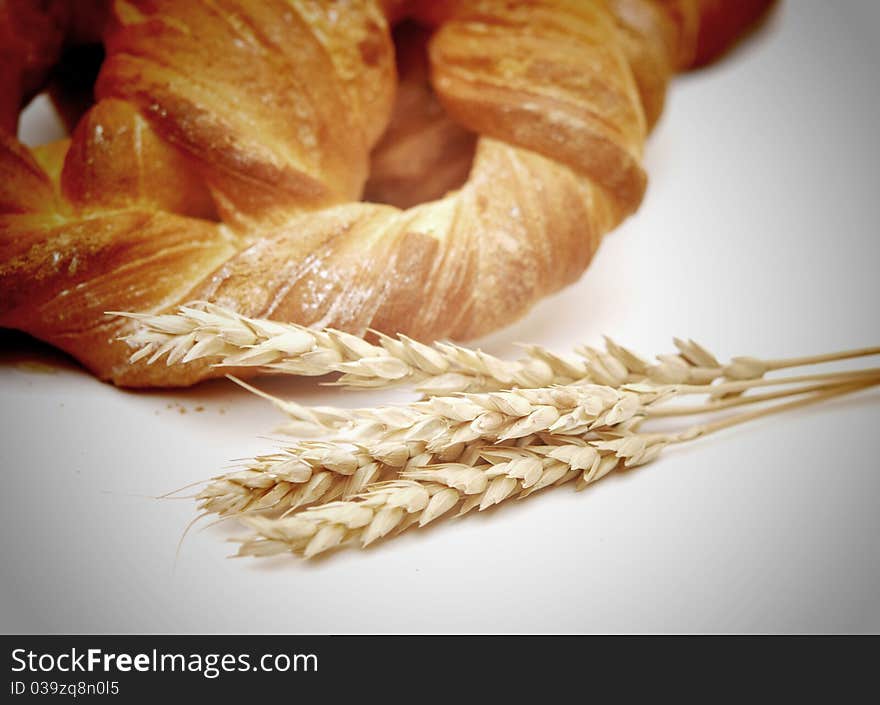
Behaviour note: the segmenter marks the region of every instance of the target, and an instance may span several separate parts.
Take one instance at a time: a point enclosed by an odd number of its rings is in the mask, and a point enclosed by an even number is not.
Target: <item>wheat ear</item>
[[[304,505],[355,495],[376,478],[401,471],[409,465],[458,457],[476,445],[512,441],[541,432],[574,435],[630,420],[660,398],[661,394],[625,392],[597,385],[587,385],[434,397],[405,406],[337,412],[346,423],[336,430],[341,434],[329,441],[299,441],[272,454],[259,457],[243,469],[213,479],[197,496],[202,510],[223,515],[267,509],[288,511]]]
[[[288,512],[304,506],[353,497],[378,479],[394,479],[405,470],[446,462],[473,464],[486,443],[503,444],[536,434],[577,437],[591,431],[608,429],[636,419],[703,413],[823,390],[842,383],[863,383],[880,376],[876,369],[765,380],[734,381],[719,385],[631,385],[639,393],[594,385],[437,397],[402,407],[333,411],[335,437],[328,440],[302,441],[280,448],[277,452],[258,457],[242,469],[214,478],[197,494],[201,510],[225,516],[247,512],[269,510]],[[774,385],[788,385],[806,380],[811,384],[766,394],[726,398],[704,405],[685,407],[665,404],[683,396],[711,394],[718,390],[731,394]]]
[[[256,367],[265,372],[309,376],[342,373],[336,384],[357,388],[384,388],[402,385],[414,386],[426,393],[435,394],[516,387],[537,387],[570,382],[575,380],[534,356],[516,362],[506,361],[482,352],[443,342],[425,345],[403,335],[392,337],[376,333],[379,344],[372,344],[360,337],[332,329],[317,330],[299,325],[246,317],[209,303],[193,302],[178,309],[176,313],[158,315],[118,312],[108,313],[135,319],[140,327],[123,339],[136,350],[129,361],[145,359],[152,364],[165,357],[168,365],[205,358],[216,359],[219,365],[237,367]],[[581,367],[571,369],[579,377],[583,376]]]
[[[605,351],[584,345],[576,349],[577,358],[567,359],[539,346],[526,346],[527,357],[518,361],[504,360],[479,351],[440,341],[428,346],[402,335],[391,337],[377,333],[378,346],[359,337],[331,329],[317,330],[299,325],[246,317],[213,304],[195,301],[170,314],[107,313],[137,320],[140,327],[123,338],[135,349],[130,361],[146,359],[152,364],[165,357],[167,365],[205,358],[216,360],[219,366],[255,367],[264,372],[312,376],[341,373],[335,384],[356,388],[382,388],[409,384],[427,395],[486,391],[515,387],[540,387],[582,381],[611,386],[645,379],[664,384],[705,384],[723,377],[729,379],[754,379],[774,370],[880,353],[878,347],[817,356],[768,361],[753,357],[735,357],[726,365],[694,340],[674,339],[678,354],[659,355],[653,364],[607,337]]]
[[[604,432],[590,432],[598,438],[582,439],[550,436],[546,445],[534,444],[531,438],[519,447],[485,447],[479,455],[484,462],[474,465],[443,464],[404,472],[398,480],[374,484],[353,500],[333,502],[303,510],[289,517],[278,519],[257,516],[243,517],[244,521],[256,534],[241,541],[239,555],[263,556],[291,551],[309,558],[346,543],[355,543],[364,547],[394,531],[401,531],[415,524],[423,526],[459,507],[459,515],[478,507],[480,511],[515,496],[524,497],[542,488],[564,484],[578,477],[581,487],[596,481],[619,467],[634,467],[653,461],[668,445],[686,442],[757,418],[798,408],[877,385],[880,379],[874,377],[831,385],[807,394],[804,398],[741,414],[711,423],[695,425],[680,433],[642,433],[626,422]]]

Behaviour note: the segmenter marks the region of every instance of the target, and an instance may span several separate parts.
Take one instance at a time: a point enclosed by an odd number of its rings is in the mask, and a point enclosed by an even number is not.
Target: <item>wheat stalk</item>
[[[640,419],[701,413],[819,391],[844,383],[862,383],[880,375],[877,369],[765,380],[737,381],[719,385],[630,385],[639,393],[595,385],[436,397],[407,406],[334,411],[336,436],[328,440],[302,441],[257,458],[240,470],[213,478],[196,496],[201,510],[223,516],[263,510],[290,511],[308,505],[350,498],[361,492],[368,484],[433,464],[452,462],[473,464],[487,443],[502,444],[532,436],[552,434],[564,439],[581,437],[588,432],[614,428]],[[665,406],[666,402],[683,396],[716,392],[739,393],[755,388],[804,382],[811,384],[766,394],[733,397],[694,407]],[[286,402],[269,397],[281,405]]]
[[[246,317],[214,304],[195,302],[179,307],[176,313],[159,315],[118,312],[107,312],[139,321],[138,329],[123,338],[135,349],[130,361],[135,362],[144,359],[153,364],[164,357],[168,365],[200,359],[214,359],[219,366],[252,367],[264,372],[310,376],[342,373],[336,384],[354,388],[384,388],[407,384],[428,395],[486,391],[516,387],[541,387],[584,381],[611,386],[645,379],[662,384],[706,384],[718,379],[753,379],[775,370],[880,353],[880,348],[868,348],[825,355],[768,361],[753,357],[736,357],[725,365],[696,341],[673,339],[678,354],[659,355],[653,364],[607,337],[604,351],[587,346],[578,347],[576,359],[567,359],[539,346],[526,346],[527,357],[517,361],[504,360],[477,350],[442,342],[427,345],[402,335],[391,337],[376,333],[378,346],[353,335],[331,329],[317,330],[294,324]]]
[[[243,517],[243,521],[255,531],[255,535],[242,540],[238,555],[264,556],[291,551],[309,558],[346,543],[357,543],[363,548],[394,531],[401,531],[415,524],[423,526],[459,507],[459,516],[475,508],[483,510],[515,496],[521,498],[546,487],[562,485],[579,477],[579,487],[585,487],[620,467],[636,467],[654,460],[668,445],[686,442],[754,419],[808,405],[877,385],[880,380],[875,376],[830,385],[811,391],[803,398],[709,423],[696,425],[678,433],[641,433],[630,420],[603,432],[590,431],[591,438],[542,435],[538,444],[533,436],[512,447],[487,446],[479,451],[480,462],[472,465],[454,463],[438,464],[404,471],[397,480],[373,484],[354,499],[323,504],[280,519],[258,516]]]

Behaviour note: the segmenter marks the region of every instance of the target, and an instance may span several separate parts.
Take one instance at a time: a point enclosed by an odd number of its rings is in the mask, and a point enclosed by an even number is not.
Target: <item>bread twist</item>
[[[646,134],[660,113],[667,82],[674,71],[705,61],[729,44],[767,3],[736,0],[447,0],[442,1],[190,0],[118,1],[106,22],[101,1],[88,4],[107,53],[94,89],[96,101],[66,140],[28,150],[12,136],[19,108],[43,82],[72,27],[84,24],[68,1],[48,2],[39,13],[31,3],[11,0],[0,9],[0,37],[7,36],[0,136],[0,325],[20,329],[67,351],[102,378],[127,386],[186,385],[219,373],[202,362],[170,367],[128,364],[129,349],[117,339],[133,323],[104,315],[107,310],[162,311],[190,299],[210,300],[244,314],[360,332],[370,328],[422,338],[471,338],[520,317],[536,300],[575,280],[586,267],[602,236],[638,207],[647,182],[640,161]],[[384,203],[360,202],[362,194]]]

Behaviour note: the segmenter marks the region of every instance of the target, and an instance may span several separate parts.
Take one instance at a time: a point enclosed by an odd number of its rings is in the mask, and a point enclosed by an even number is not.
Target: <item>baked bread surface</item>
[[[0,326],[21,329],[70,353],[101,378],[126,386],[187,385],[224,372],[202,362],[176,366],[129,364],[130,349],[118,339],[135,324],[105,311],[162,312],[190,300],[209,300],[245,314],[362,333],[370,328],[425,339],[469,339],[510,323],[541,298],[576,280],[587,266],[603,235],[638,207],[647,183],[641,160],[646,135],[661,113],[667,84],[674,72],[708,61],[728,46],[769,4],[728,0],[454,0],[444,1],[166,0],[40,4],[13,0],[0,7],[0,36],[6,76],[0,108]],[[65,45],[100,39],[106,55],[94,88],[95,104],[80,118],[68,139],[29,150],[13,136],[20,108],[45,82]]]

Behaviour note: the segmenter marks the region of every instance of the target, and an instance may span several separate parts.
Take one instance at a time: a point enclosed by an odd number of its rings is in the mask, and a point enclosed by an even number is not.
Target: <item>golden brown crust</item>
[[[165,211],[207,219],[215,218],[213,202],[207,189],[197,170],[178,150],[160,139],[131,103],[115,99],[106,99],[97,103],[82,119],[74,132],[61,172],[61,189],[67,201],[77,210],[96,212],[134,207]]]
[[[214,224],[157,211],[126,210],[95,217],[66,220],[54,215],[0,216],[0,319],[4,326],[22,329],[70,353],[101,377],[122,379],[128,371],[126,346],[114,342],[123,323],[105,315],[108,304],[122,304],[133,309],[172,305],[187,295],[194,281],[198,281],[235,252],[235,244]],[[185,241],[179,236],[186,231]]]
[[[130,324],[103,314],[109,310],[161,311],[193,298],[213,301],[251,315],[364,332],[368,327],[427,339],[478,336],[523,315],[535,301],[578,278],[604,235],[638,206],[646,183],[640,160],[647,130],[658,117],[671,71],[704,54],[699,0],[445,0],[441,2],[352,0],[344,13],[323,1],[119,2],[104,38],[107,55],[95,89],[99,101],[81,120],[69,140],[30,152],[7,134],[0,139],[0,325],[22,329],[68,351],[100,377],[128,386],[186,385],[221,373],[205,365],[128,365],[128,350],[116,339]],[[395,106],[396,69],[389,25],[408,17],[424,26],[400,29],[401,90]],[[714,28],[715,44],[729,42],[728,30]],[[367,194],[386,204],[357,202],[366,183]]]
[[[609,0],[619,32],[622,49],[635,79],[648,130],[652,128],[662,112],[667,86],[675,70],[675,55],[678,44],[679,31],[675,21],[662,7],[650,0]]]
[[[58,209],[51,180],[36,159],[27,148],[12,137],[0,130],[0,214],[9,214],[43,212],[51,212]]]
[[[107,57],[96,87],[96,96],[122,98],[135,104],[161,137],[196,159],[226,221],[243,229],[271,220],[280,224],[291,214],[358,199],[367,175],[369,150],[379,137],[390,112],[394,85],[393,49],[384,16],[372,1],[349,2],[343,12],[330,3],[230,0],[221,4],[159,0],[150,4],[120,3],[117,7],[117,28],[106,37]]]
[[[501,13],[494,2],[465,3],[437,32],[431,43],[432,79],[440,100],[453,118],[478,133],[537,152],[569,166],[612,191],[626,213],[634,210],[642,198],[646,179],[639,163],[646,128],[634,81],[620,45],[613,17],[602,2],[568,2],[512,4]]]

